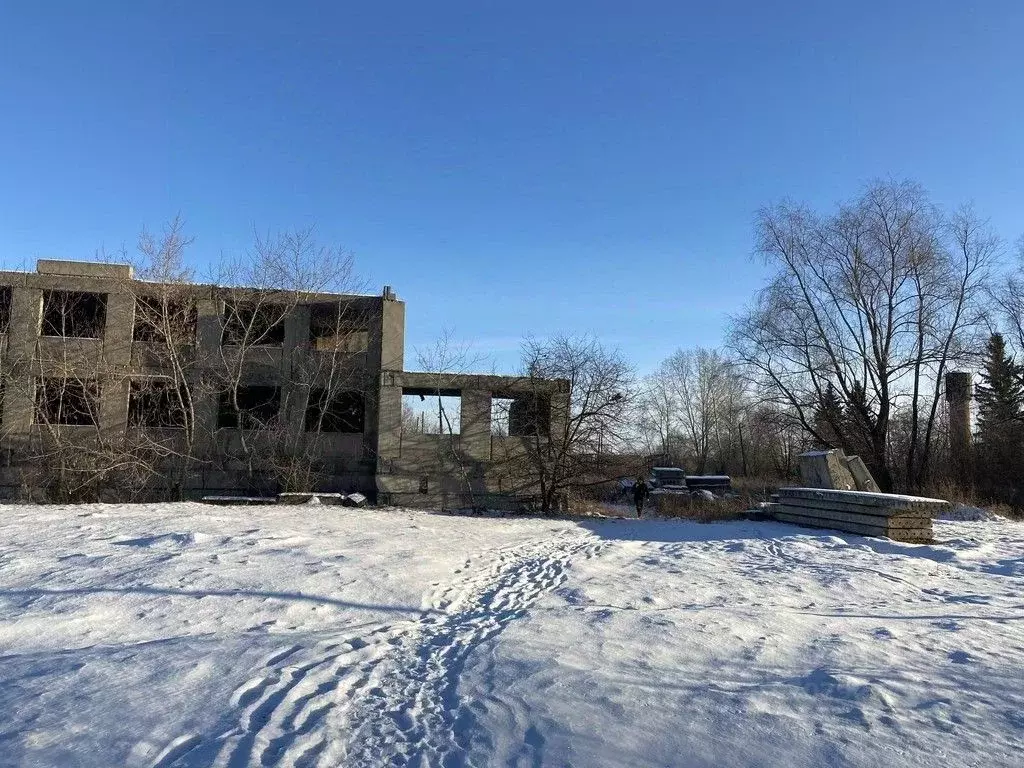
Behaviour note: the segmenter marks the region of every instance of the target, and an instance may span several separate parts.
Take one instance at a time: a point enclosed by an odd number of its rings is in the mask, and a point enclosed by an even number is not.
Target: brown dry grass
[[[609,515],[609,511],[607,507],[598,501],[586,498],[576,498],[570,500],[570,512],[573,516],[588,517],[605,517]]]
[[[717,499],[712,501],[680,495],[660,495],[655,497],[658,514],[665,517],[696,520],[700,522],[711,522],[741,519],[747,511],[759,508],[760,503],[769,501],[771,495],[783,486],[798,484],[798,481],[766,477],[732,477],[732,487],[735,495]]]
[[[713,501],[681,495],[663,494],[656,497],[655,504],[659,515],[665,517],[695,520],[699,522],[711,522],[741,519],[744,512],[751,508],[750,500],[742,496],[719,498]]]
[[[921,495],[945,500],[957,504],[984,509],[1002,517],[1017,520],[1024,520],[1024,510],[998,500],[985,497],[972,486],[965,487],[948,480],[943,480],[931,484],[923,491]]]

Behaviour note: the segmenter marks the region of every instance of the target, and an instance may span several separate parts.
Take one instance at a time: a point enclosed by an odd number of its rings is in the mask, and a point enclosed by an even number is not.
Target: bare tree
[[[135,280],[126,280],[119,290],[134,299],[134,314],[132,334],[133,363],[140,363],[146,373],[134,376],[129,383],[129,409],[125,443],[126,447],[144,452],[153,459],[149,472],[168,498],[180,498],[189,473],[205,462],[199,447],[209,441],[210,431],[197,405],[212,394],[213,386],[208,368],[198,356],[198,309],[201,293],[194,281],[194,271],[186,261],[186,250],[194,240],[185,234],[183,221],[179,215],[169,223],[158,238],[146,230],[140,234],[135,261]]]
[[[580,488],[607,482],[615,453],[627,445],[634,432],[630,416],[638,393],[633,370],[618,350],[607,349],[594,338],[560,335],[547,340],[528,338],[523,345],[523,380],[532,384],[532,400],[524,404],[526,428],[515,430],[525,436],[522,452],[510,452],[506,460],[512,463],[514,473],[537,491],[542,512],[549,513],[558,508],[560,502]],[[552,394],[551,380],[560,380],[560,390]]]
[[[722,458],[726,432],[738,406],[738,384],[728,361],[716,349],[698,348],[691,350],[678,350],[661,365],[659,372],[673,396],[676,428],[684,440],[698,473],[706,473],[712,455]]]
[[[718,350],[699,347],[691,350],[678,350],[660,364],[656,372],[646,377],[642,396],[639,403],[641,434],[649,434],[653,427],[663,454],[673,455],[673,460],[687,465],[703,475],[712,464],[724,471],[731,467],[742,467],[743,448],[741,423],[746,404],[744,385],[733,364]]]
[[[798,205],[782,204],[760,211],[757,226],[759,252],[776,273],[747,310],[733,320],[729,345],[766,399],[790,410],[815,441],[830,444],[814,418],[830,387],[838,394],[844,423],[832,425],[849,447],[863,455],[882,488],[891,490],[898,475],[909,488],[919,487],[927,476],[943,372],[970,353],[971,337],[981,320],[979,301],[998,247],[996,241],[968,210],[947,217],[931,203],[919,186],[910,183],[878,183],[833,215],[824,217]],[[910,451],[900,466],[895,465],[889,454],[891,419],[901,400],[907,402],[912,413]]]
[[[752,405],[744,416],[743,426],[748,469],[747,474],[783,478],[793,477],[797,471],[797,457],[806,446],[806,436],[798,420],[791,412],[770,403]]]
[[[636,427],[639,441],[648,455],[676,456],[678,444],[676,392],[670,381],[659,371],[644,377],[638,398]],[[673,462],[682,462],[682,457],[672,459]]]
[[[322,457],[325,433],[338,430],[362,432],[362,415],[370,389],[362,356],[367,348],[366,312],[357,301],[333,297],[329,294],[354,294],[358,288],[352,256],[342,249],[319,244],[310,228],[271,236],[256,236],[251,250],[225,261],[219,266],[220,303],[223,309],[218,371],[221,405],[218,423],[228,428],[220,440],[220,452],[254,479],[268,472],[284,490],[309,490],[325,473]],[[288,323],[300,307],[310,310],[310,325],[296,326],[298,337],[286,341]]]
[[[1009,331],[1008,341],[1019,353],[1024,353],[1024,236],[1017,241],[1016,258],[1012,268],[989,288],[988,292],[994,307],[990,320],[993,327],[1006,327]]]

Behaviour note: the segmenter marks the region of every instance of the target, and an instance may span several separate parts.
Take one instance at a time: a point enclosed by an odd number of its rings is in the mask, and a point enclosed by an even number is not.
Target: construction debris
[[[290,505],[299,504],[317,503],[325,505],[344,505],[345,494],[339,493],[297,492],[284,492],[278,494],[277,503]]]
[[[844,457],[846,465],[853,477],[857,490],[868,492],[878,493],[880,490],[863,461],[859,456],[852,456]]]
[[[930,543],[932,539],[932,518],[951,509],[949,502],[937,499],[890,494],[809,488],[781,488],[777,495],[777,502],[769,506],[773,516],[779,521],[820,528],[828,528],[869,536],[883,536],[899,541],[915,543]]]
[[[880,490],[860,456],[846,456],[840,448],[806,452],[799,456],[801,481],[805,487],[838,490],[856,490],[876,493]]]

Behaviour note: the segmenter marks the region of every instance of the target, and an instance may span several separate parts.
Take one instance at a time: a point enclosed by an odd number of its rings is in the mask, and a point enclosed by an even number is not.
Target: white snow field
[[[1024,526],[1006,521],[936,522],[937,545],[917,546],[777,524],[459,517],[400,509],[368,510],[321,506],[231,507],[176,505],[0,506],[0,765],[7,766],[556,766],[1020,766],[1024,760]]]

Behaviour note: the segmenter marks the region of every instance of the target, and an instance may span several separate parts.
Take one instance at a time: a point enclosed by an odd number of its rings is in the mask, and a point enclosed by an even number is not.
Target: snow
[[[1024,645],[1024,527],[1010,521],[934,522],[938,545],[912,545],[771,523],[477,517],[328,506],[175,505],[4,506],[0,523],[0,766],[275,766],[488,765],[659,766],[780,765],[795,766],[1018,765],[1024,742],[1024,680],[1019,671]]]
[[[948,505],[948,501],[941,499],[908,495],[863,491],[802,487],[783,487],[777,490],[780,495],[784,495],[788,492],[796,491],[807,492],[817,492],[828,495],[832,495],[837,498],[848,499],[856,503],[860,499],[870,502],[924,502],[936,504]]]
[[[978,522],[996,521],[1002,519],[993,512],[981,508],[958,504],[949,509],[944,511],[937,515],[936,519],[967,522],[971,521]]]

